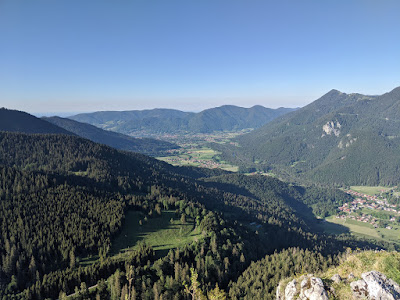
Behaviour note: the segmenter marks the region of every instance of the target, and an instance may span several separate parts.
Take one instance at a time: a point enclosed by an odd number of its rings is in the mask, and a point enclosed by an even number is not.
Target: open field
[[[384,193],[385,192],[390,190],[391,188],[380,186],[351,186],[350,189],[354,191],[372,196],[376,195],[377,194],[379,195],[383,189]]]
[[[136,211],[127,211],[126,218],[120,234],[113,240],[110,255],[117,259],[122,255],[124,255],[135,248],[138,242],[142,241],[151,246],[152,246],[158,256],[162,256],[167,254],[169,249],[173,249],[190,243],[203,237],[195,225],[193,219],[187,217],[185,225],[181,222],[179,217],[172,211],[163,211],[161,217],[150,218],[144,222],[145,217],[143,213]],[[80,265],[87,265],[92,263],[99,259],[98,255],[80,259]],[[143,226],[138,223],[141,219]]]
[[[250,132],[252,130],[248,129],[248,130],[235,131],[231,132],[218,132],[210,134],[204,134],[172,135],[168,135],[157,138],[180,145],[181,149],[172,150],[168,156],[156,157],[158,159],[177,166],[191,166],[207,168],[219,168],[227,171],[236,172],[240,169],[236,166],[229,163],[221,159],[219,152],[214,150],[209,147],[210,143],[216,143],[223,144],[228,143],[235,144],[230,140],[237,136]]]
[[[182,166],[190,166],[210,168],[219,168],[227,171],[238,172],[238,167],[230,164],[225,161],[221,160],[219,156],[220,153],[210,148],[204,146],[196,145],[191,145],[187,148],[183,148],[177,151],[171,156],[158,157],[158,159],[164,161],[173,165]]]
[[[201,237],[199,230],[195,229],[193,220],[188,218],[186,224],[181,223],[180,219],[171,211],[163,211],[161,217],[149,218],[148,221],[144,221],[144,216],[141,212],[133,211],[129,211],[126,216],[125,223],[120,234],[114,239],[110,253],[115,255],[122,252],[123,253],[134,249],[139,241],[143,241],[152,246],[155,251],[163,251],[175,248],[191,242]],[[138,224],[141,219],[144,225]]]
[[[400,244],[400,227],[396,225],[393,225],[393,229],[379,228],[375,228],[370,224],[350,219],[340,219],[333,216],[331,216],[327,218],[326,217],[325,222],[321,223],[322,228],[326,233],[333,234],[339,234],[347,232],[363,237],[370,238],[378,240],[383,240],[388,242],[392,242]]]

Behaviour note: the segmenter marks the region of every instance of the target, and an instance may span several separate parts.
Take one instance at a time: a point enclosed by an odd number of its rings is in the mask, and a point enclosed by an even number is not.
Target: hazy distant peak
[[[400,94],[400,86],[393,89],[393,90],[388,93],[390,94]]]
[[[339,95],[346,94],[336,89],[333,89],[329,91],[326,95]]]

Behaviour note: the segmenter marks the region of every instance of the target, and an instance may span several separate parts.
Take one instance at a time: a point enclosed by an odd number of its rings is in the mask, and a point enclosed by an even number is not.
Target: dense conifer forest
[[[3,131],[0,135],[0,221],[2,225],[0,243],[0,294],[3,299],[53,299],[74,293],[79,299],[126,299],[165,299],[185,299],[195,290],[211,299],[218,293],[240,298],[242,294],[255,295],[256,291],[249,291],[243,287],[247,272],[240,275],[252,262],[272,254],[269,269],[274,270],[289,254],[295,262],[301,258],[293,252],[306,253],[303,265],[307,265],[307,258],[312,260],[311,268],[322,268],[335,262],[335,257],[348,247],[376,248],[387,245],[355,240],[349,236],[326,236],[314,230],[315,215],[329,215],[334,206],[349,200],[347,195],[337,190],[313,186],[309,187],[295,186],[270,177],[240,175],[217,170],[175,167],[143,155],[118,150],[71,135],[7,133]],[[195,226],[203,234],[192,243],[169,251],[168,255],[160,257],[149,245],[141,243],[128,255],[118,258],[111,255],[110,248],[124,223],[125,215],[128,210],[142,211],[148,218],[156,218],[165,210],[174,210],[177,216],[186,216],[195,220]],[[100,258],[88,266],[79,264],[79,258],[96,254]],[[297,267],[288,267],[283,273],[267,275],[277,279],[297,271]],[[266,295],[271,295],[273,288],[272,281],[265,287]],[[301,249],[281,251],[290,247]]]

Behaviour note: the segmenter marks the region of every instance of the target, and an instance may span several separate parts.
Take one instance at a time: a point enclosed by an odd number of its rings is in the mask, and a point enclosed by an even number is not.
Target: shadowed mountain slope
[[[43,118],[43,120],[47,121],[64,129],[74,133],[79,136],[95,142],[108,145],[117,149],[142,153],[150,155],[159,155],[167,150],[179,148],[175,145],[164,141],[146,138],[140,139],[114,132],[104,130],[89,124],[79,122],[69,119],[58,117],[50,117],[48,118]]]
[[[66,134],[72,135],[74,134],[60,127],[40,119],[25,112],[15,110],[11,110],[4,108],[0,108],[0,130],[3,131],[29,133],[54,134]]]

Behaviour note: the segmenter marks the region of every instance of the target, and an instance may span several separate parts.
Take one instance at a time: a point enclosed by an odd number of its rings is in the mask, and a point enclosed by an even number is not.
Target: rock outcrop
[[[307,300],[328,300],[328,296],[323,283],[321,279],[313,276],[312,274],[300,276],[299,281],[294,279],[287,284],[284,290],[283,294],[281,285],[278,286],[276,297],[277,300],[292,300],[296,299]],[[297,282],[301,282],[300,287]]]
[[[387,278],[384,274],[376,271],[372,271],[362,274],[362,279],[351,283],[350,285],[353,292],[353,296],[357,299],[384,300],[391,300],[400,299],[400,286],[392,280]]]
[[[296,293],[297,295],[297,290],[296,285],[297,283],[296,279],[294,279],[286,286],[285,291],[285,298],[283,299],[290,300],[295,299]]]
[[[300,294],[299,298],[303,300],[328,300],[328,296],[321,278],[313,277],[314,276],[310,277],[306,277],[301,283],[301,287]]]
[[[395,300],[400,299],[400,286],[391,279],[389,279],[382,273],[375,271],[371,271],[362,274],[360,280],[356,280],[353,274],[344,279],[338,274],[333,275],[330,279],[326,279],[324,284],[321,278],[316,277],[312,274],[304,275],[290,281],[283,287],[280,282],[277,290],[276,299],[279,300],[292,300],[296,299],[305,300],[328,300],[330,296],[337,299],[335,293],[335,288],[342,286],[347,286],[347,289],[351,289],[352,295],[355,300],[361,299],[378,300]],[[346,299],[350,297],[346,295]]]

